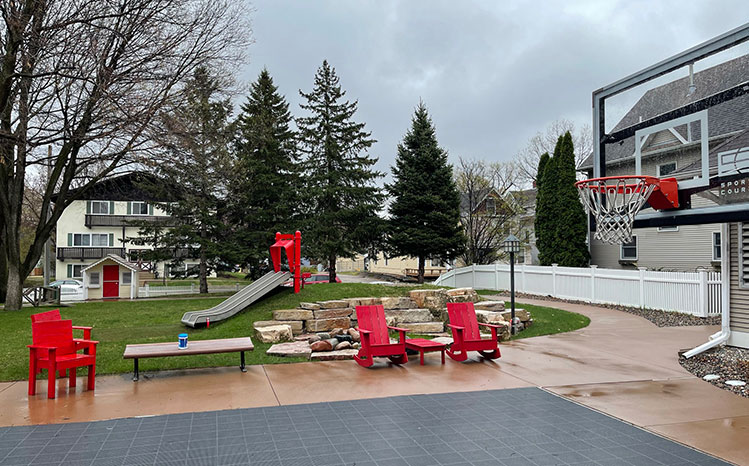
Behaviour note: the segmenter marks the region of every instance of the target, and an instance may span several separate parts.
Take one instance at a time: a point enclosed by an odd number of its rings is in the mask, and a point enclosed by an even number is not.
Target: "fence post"
[[[475,263],[471,265],[472,281],[472,285],[471,287],[475,289],[476,285],[475,268],[476,267]]]
[[[591,265],[590,267],[591,279],[591,303],[595,303],[595,289],[596,273],[597,265]]]
[[[190,286],[191,294],[194,294],[194,283],[191,283]]]
[[[149,284],[147,281],[145,284],[145,297],[150,297],[150,291]]]
[[[698,270],[699,284],[699,317],[708,317],[708,300],[709,292],[708,294],[707,272],[703,269]]]
[[[645,300],[644,285],[645,271],[648,270],[644,267],[638,267],[639,273],[639,297],[640,307],[642,310],[645,306]]]
[[[499,291],[500,289],[499,281],[500,283],[499,276],[499,264],[495,263],[494,271],[495,277],[495,290]]]
[[[525,292],[526,288],[526,274],[525,276],[526,270],[526,266],[525,264],[521,264],[521,288],[517,291]]]
[[[556,287],[556,280],[557,268],[558,264],[554,263],[553,265],[552,263],[552,295],[553,297],[557,297]]]

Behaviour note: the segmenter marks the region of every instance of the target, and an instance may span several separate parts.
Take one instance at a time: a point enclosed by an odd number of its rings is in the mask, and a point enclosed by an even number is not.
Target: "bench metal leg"
[[[134,358],[134,374],[132,379],[134,382],[139,380],[139,371],[138,358]]]
[[[245,353],[246,352],[242,351],[240,353],[240,369],[242,372],[246,372],[245,361]]]

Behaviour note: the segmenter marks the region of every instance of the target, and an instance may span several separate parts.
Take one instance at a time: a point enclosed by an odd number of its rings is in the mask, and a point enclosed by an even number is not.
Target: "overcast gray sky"
[[[426,103],[436,126],[439,143],[448,151],[453,164],[460,156],[495,161],[510,160],[529,138],[556,119],[565,117],[580,125],[591,122],[591,91],[749,21],[748,0],[570,1],[359,1],[255,0],[253,18],[254,43],[250,50],[250,64],[245,67],[240,78],[248,82],[255,79],[262,68],[267,67],[296,115],[301,115],[299,89],[310,91],[316,69],[325,58],[335,67],[349,98],[359,100],[358,120],[366,122],[378,142],[370,152],[380,159],[377,168],[387,174],[396,154],[396,146],[408,128],[413,110],[420,98]],[[613,126],[644,89],[639,90],[608,104],[609,127]]]

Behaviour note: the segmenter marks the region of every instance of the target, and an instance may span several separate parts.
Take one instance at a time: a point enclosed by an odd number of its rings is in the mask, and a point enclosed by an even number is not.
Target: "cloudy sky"
[[[387,173],[396,155],[396,146],[408,128],[414,107],[422,98],[430,110],[441,145],[448,150],[453,163],[460,157],[500,161],[510,160],[529,138],[558,118],[568,118],[580,126],[591,122],[591,91],[749,21],[749,4],[746,0],[572,1],[425,1],[359,1],[255,0],[252,22],[255,43],[250,48],[250,62],[243,70],[241,79],[249,83],[266,66],[291,105],[292,114],[300,115],[298,90],[310,91],[316,69],[325,58],[336,68],[348,97],[359,101],[358,121],[364,121],[378,142],[370,152],[380,160],[376,168]],[[644,89],[639,89],[607,103],[608,127],[613,126]],[[737,53],[749,53],[745,43]]]

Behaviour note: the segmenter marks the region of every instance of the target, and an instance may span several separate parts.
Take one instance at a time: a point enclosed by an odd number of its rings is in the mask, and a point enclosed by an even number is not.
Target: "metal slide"
[[[186,312],[180,321],[185,325],[193,328],[200,324],[205,324],[207,317],[212,322],[217,322],[231,317],[263,297],[269,292],[287,281],[291,276],[289,272],[277,272],[271,271],[266,274],[256,281],[242,289],[224,301],[210,309]]]

